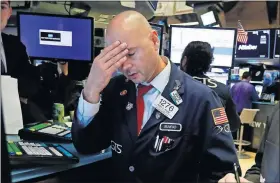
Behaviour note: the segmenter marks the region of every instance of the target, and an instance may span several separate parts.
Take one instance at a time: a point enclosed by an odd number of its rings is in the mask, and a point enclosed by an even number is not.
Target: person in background
[[[85,86],[80,98],[74,121],[72,125],[72,134],[73,144],[79,153],[94,153],[99,152],[111,145],[112,153],[112,158],[115,176],[112,176],[115,182],[166,182],[216,182],[225,175],[233,171],[233,164],[238,161],[231,133],[226,130],[217,132],[215,127],[224,128],[229,123],[220,100],[215,92],[187,75],[165,57],[158,55],[159,39],[156,31],[152,29],[146,18],[138,12],[132,11],[126,11],[115,16],[109,24],[106,33],[106,41],[108,45],[94,60]],[[118,69],[124,74],[111,79],[112,74]]]
[[[265,73],[264,75],[263,84],[264,88],[271,86],[273,84],[272,80],[272,76],[271,73]]]
[[[79,97],[82,90],[83,86],[77,84],[80,80],[80,78],[72,76],[74,71],[68,68],[73,63],[63,62],[55,62],[57,63],[49,62],[43,62],[37,66],[40,72],[42,79],[42,87],[39,93],[36,97],[36,100],[40,105],[44,111],[44,114],[51,120],[53,111],[52,108],[54,103],[60,103],[64,105],[65,113],[66,116],[77,107]],[[74,69],[80,71],[82,67],[77,67]],[[78,75],[83,75],[82,73]],[[85,72],[85,70],[81,70]]]
[[[2,32],[6,26],[9,19],[12,13],[12,9],[10,5],[10,1],[4,0],[1,3],[1,34],[0,38],[1,44],[1,75],[8,75],[18,80],[18,88],[21,105],[23,117],[24,124],[44,120],[46,120],[46,118],[37,104],[32,101],[33,96],[37,93],[40,86],[40,75],[36,67],[31,64],[28,56],[25,47],[17,36],[9,35]]]
[[[239,82],[234,85],[233,86],[231,89],[231,94],[233,98],[233,100],[237,107],[237,112],[240,114],[242,112],[243,108],[247,108],[251,109],[252,107],[252,102],[254,101],[258,101],[259,99],[258,93],[257,92],[255,88],[251,83],[250,85],[251,77],[250,73],[246,71],[246,72],[243,73],[242,77],[242,81]]]
[[[237,114],[235,105],[230,94],[230,90],[226,85],[208,77],[205,74],[209,69],[213,59],[213,51],[210,44],[206,42],[198,41],[193,41],[188,44],[184,50],[181,60],[180,68],[185,72],[190,75],[195,79],[201,82],[206,85],[218,94],[224,107],[229,120],[230,128],[232,132],[236,131],[240,125],[240,119],[238,114]]]
[[[279,101],[280,99],[280,75],[278,76],[277,76],[272,84],[263,88],[263,93],[268,94],[274,94],[275,96],[275,100]]]
[[[231,90],[231,95],[233,99],[233,100],[237,107],[237,111],[239,115],[240,115],[243,109],[244,108],[251,109],[252,107],[252,103],[253,101],[257,101],[260,99],[259,98],[258,94],[255,88],[251,83],[250,85],[251,77],[250,73],[246,71],[246,72],[243,73],[242,77],[242,81],[239,82],[232,86]],[[243,139],[249,141],[251,141],[252,127],[251,127],[248,125],[244,125],[244,130]],[[237,137],[237,133],[234,132],[233,135],[234,139],[235,138]]]
[[[240,177],[240,181],[243,183],[251,181],[252,182],[262,182],[260,183],[266,182],[270,183],[271,182],[280,182],[279,174],[280,170],[279,165],[279,123],[280,105],[278,102],[275,106],[267,122],[265,132],[262,141],[255,158],[255,164],[245,174],[244,178]],[[232,183],[237,182],[234,175],[230,173],[220,180],[219,183]]]

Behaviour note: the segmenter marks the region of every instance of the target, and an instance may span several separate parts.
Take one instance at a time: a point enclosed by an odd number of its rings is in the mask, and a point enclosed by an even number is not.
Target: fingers
[[[112,50],[111,50],[104,55],[100,60],[102,63],[106,63],[107,62],[121,53],[126,50],[127,45],[126,43],[122,43],[122,44],[116,47]],[[104,50],[103,52],[105,52]]]
[[[104,66],[106,68],[104,69],[109,69],[111,67],[117,62],[121,59],[125,57],[128,53],[128,50],[126,49],[117,55],[113,57],[108,61],[106,62]]]
[[[117,47],[121,44],[120,41],[117,41],[115,42],[104,49],[103,49],[99,55],[94,59],[99,60],[102,58],[109,52]]]
[[[124,57],[122,58],[118,61],[116,62],[107,70],[111,76],[117,69],[118,69],[122,66],[127,59],[127,57]]]

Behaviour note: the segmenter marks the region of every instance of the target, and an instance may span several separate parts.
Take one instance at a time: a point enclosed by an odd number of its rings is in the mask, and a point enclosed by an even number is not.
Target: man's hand
[[[89,76],[88,77],[86,84],[83,91],[83,95],[85,100],[91,103],[98,103],[100,94],[103,89],[107,86],[110,80],[113,73],[125,62],[127,58],[126,56],[128,52],[126,43],[122,43],[122,44],[118,41],[107,47],[94,59]]]
[[[218,183],[237,183],[237,180],[235,179],[235,175],[231,173],[228,173],[228,174],[223,177],[223,178],[218,181]],[[251,182],[246,179],[242,177],[240,177],[240,182],[243,183],[253,183]]]

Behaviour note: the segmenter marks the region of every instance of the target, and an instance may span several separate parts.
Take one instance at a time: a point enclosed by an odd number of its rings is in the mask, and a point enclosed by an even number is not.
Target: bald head
[[[112,19],[107,28],[106,35],[108,43],[112,43],[114,41],[119,40],[123,37],[121,36],[129,37],[127,36],[132,37],[135,39],[136,37],[140,38],[144,38],[141,36],[148,36],[151,32],[152,30],[150,25],[145,17],[141,14],[135,11],[126,11],[117,15]]]
[[[110,45],[115,42],[119,42],[126,47],[127,54],[126,55],[126,60],[119,69],[127,78],[131,80],[135,83],[140,83],[144,82],[149,81],[156,76],[163,67],[164,63],[159,63],[162,61],[158,53],[159,45],[159,41],[157,31],[153,30],[148,22],[144,16],[139,13],[135,11],[126,11],[119,14],[113,18],[107,28],[106,35],[106,44]]]

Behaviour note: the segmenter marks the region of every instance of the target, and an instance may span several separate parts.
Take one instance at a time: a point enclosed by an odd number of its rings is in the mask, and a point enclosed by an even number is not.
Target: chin
[[[133,83],[138,84],[142,83],[142,82],[136,79],[130,79]]]

